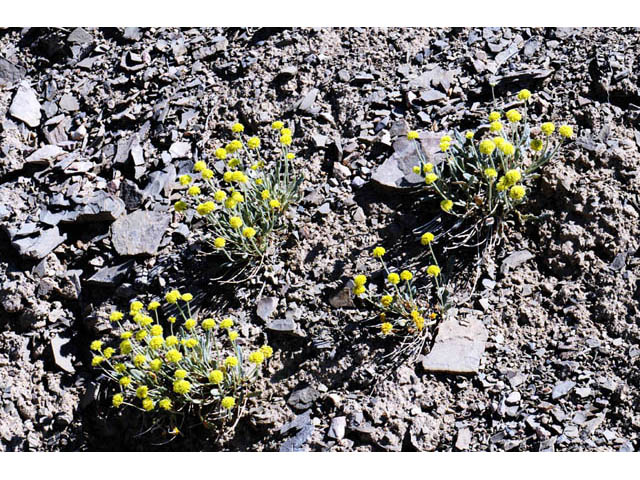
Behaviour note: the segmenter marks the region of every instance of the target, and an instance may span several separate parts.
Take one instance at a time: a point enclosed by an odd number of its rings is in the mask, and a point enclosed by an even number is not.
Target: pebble
[[[156,254],[157,250],[171,220],[168,214],[158,212],[138,210],[132,213],[118,218],[113,224],[111,228],[111,234],[113,246],[119,255],[127,256],[144,255],[148,255],[152,256]]]

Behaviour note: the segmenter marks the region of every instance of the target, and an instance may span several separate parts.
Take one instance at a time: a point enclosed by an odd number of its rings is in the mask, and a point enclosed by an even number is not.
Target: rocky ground
[[[634,451],[640,447],[640,282],[639,220],[640,150],[640,32],[636,29],[485,28],[419,29],[49,29],[0,30],[0,385],[0,450],[171,450],[452,451]],[[532,118],[573,124],[578,136],[544,172],[528,208],[546,219],[512,227],[501,246],[486,256],[474,296],[459,295],[448,329],[459,333],[478,354],[474,362],[445,357],[446,368],[434,368],[428,357],[387,371],[378,359],[392,347],[369,329],[371,312],[357,306],[343,290],[350,276],[374,266],[368,251],[378,243],[409,258],[415,229],[431,218],[404,183],[412,180],[388,165],[401,158],[407,124],[426,133],[480,126],[492,101],[490,83],[500,98],[509,98],[522,87],[536,93]],[[158,296],[174,285],[192,290],[205,311],[233,313],[245,333],[270,342],[277,350],[263,386],[263,397],[239,423],[236,433],[213,442],[204,433],[167,440],[142,434],[144,419],[109,409],[104,386],[90,366],[89,341],[109,331],[105,313],[126,306],[131,298]],[[215,279],[218,270],[201,251],[197,225],[181,220],[169,206],[182,195],[175,176],[191,170],[194,160],[209,159],[233,121],[242,121],[250,132],[259,132],[277,118],[292,126],[304,176],[304,200],[291,212],[294,229],[264,275],[249,283],[222,286]],[[437,373],[443,369],[467,375]]]

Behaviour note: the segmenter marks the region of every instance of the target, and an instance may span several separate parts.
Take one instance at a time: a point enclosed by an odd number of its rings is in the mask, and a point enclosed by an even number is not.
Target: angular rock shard
[[[142,255],[155,255],[165,232],[170,222],[170,215],[158,212],[138,210],[130,214],[121,217],[112,224],[112,240],[114,247],[118,254],[127,256]]]
[[[9,112],[12,116],[22,121],[31,127],[35,127],[39,126],[41,119],[41,107],[35,91],[29,86],[28,82],[22,81],[11,104]]]

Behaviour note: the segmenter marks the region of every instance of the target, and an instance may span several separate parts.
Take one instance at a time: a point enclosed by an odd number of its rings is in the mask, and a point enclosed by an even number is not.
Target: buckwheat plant
[[[203,161],[195,162],[193,175],[186,174],[179,177],[179,182],[187,188],[185,197],[174,204],[175,211],[183,212],[189,208],[195,209],[196,214],[206,220],[208,231],[205,238],[232,263],[256,259],[261,262],[274,237],[272,233],[285,227],[285,214],[289,206],[299,200],[299,188],[303,177],[295,170],[295,153],[291,151],[292,133],[280,120],[271,124],[272,129],[278,136],[279,150],[275,152],[265,152],[261,149],[262,141],[257,137],[246,138],[243,125],[239,123],[232,124],[231,131],[235,138],[224,146],[216,149],[214,153],[218,160],[225,162],[226,169],[221,178],[217,178],[212,169]]]
[[[175,429],[182,419],[197,417],[206,427],[217,421],[222,425],[238,415],[247,398],[255,394],[253,384],[261,374],[262,365],[273,353],[272,348],[266,345],[249,353],[234,328],[234,320],[227,318],[219,321],[209,318],[198,321],[192,314],[190,304],[193,295],[173,290],[165,295],[166,302],[176,306],[180,318],[171,315],[162,321],[159,311],[161,302],[153,301],[145,309],[140,301],[131,302],[130,314],[134,329],[121,329],[119,345],[106,347],[102,340],[95,340],[89,345],[93,354],[92,365],[101,369],[114,383],[119,391],[112,396],[112,405],[118,409],[124,405],[152,414],[154,424]],[[122,324],[125,316],[122,312],[115,311],[110,314],[111,323]]]
[[[512,108],[505,112],[497,109],[488,115],[488,126],[483,129],[484,133],[469,131],[465,133],[454,131],[452,136],[446,135],[441,138],[440,148],[446,155],[446,159],[438,165],[428,162],[418,140],[419,136],[416,131],[408,132],[407,138],[414,141],[420,165],[414,167],[414,172],[424,176],[427,189],[439,197],[441,210],[459,219],[458,225],[465,225],[466,229],[457,235],[458,245],[468,245],[470,240],[486,227],[496,227],[502,232],[502,221],[513,210],[522,218],[516,209],[526,200],[535,180],[539,176],[536,172],[555,157],[562,145],[573,136],[573,128],[567,125],[560,126],[557,130],[553,123],[547,122],[532,128],[528,122],[527,107],[532,95],[528,90],[521,90],[516,97],[521,103],[521,109]]]
[[[381,293],[372,294],[366,286],[368,279],[362,273],[353,278],[353,294],[377,308],[380,322],[377,326],[380,337],[396,336],[399,340],[399,346],[392,354],[395,358],[406,353],[412,358],[421,353],[430,334],[430,328],[444,312],[447,301],[447,290],[441,279],[441,269],[433,252],[431,244],[434,239],[434,235],[428,232],[422,236],[421,242],[429,249],[432,262],[424,271],[429,279],[426,287],[429,292],[435,291],[436,300],[430,302],[423,297],[428,296],[422,288],[418,288],[416,281],[421,280],[418,274],[406,269],[396,271],[389,268],[383,257],[386,253],[385,249],[379,246],[373,249],[372,256],[378,260],[385,274],[385,280]],[[425,282],[421,282],[423,288]]]

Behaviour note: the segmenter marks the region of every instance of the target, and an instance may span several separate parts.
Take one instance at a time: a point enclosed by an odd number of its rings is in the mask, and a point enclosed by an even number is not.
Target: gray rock
[[[290,452],[303,451],[302,447],[312,435],[316,427],[311,423],[304,426],[300,430],[295,436],[291,438],[286,440],[280,447],[280,452]]]
[[[170,146],[169,152],[172,158],[184,158],[188,157],[191,151],[191,144],[188,142],[175,142]]]
[[[140,255],[155,255],[165,232],[171,220],[170,215],[157,212],[139,210],[119,218],[112,224],[111,231],[113,245],[118,254],[127,256]]]
[[[533,258],[535,258],[533,254],[527,250],[521,250],[513,253],[508,256],[504,259],[500,268],[501,273],[505,274],[511,269],[516,267]]]
[[[455,445],[455,448],[460,451],[464,451],[468,449],[472,438],[472,434],[469,428],[463,428],[458,431],[457,437]]]
[[[153,172],[149,175],[149,181],[143,192],[144,196],[153,197],[159,196],[162,192],[167,199],[171,194],[175,182],[176,174],[176,170],[173,165],[169,165],[165,170]]]
[[[333,167],[333,176],[341,180],[347,180],[351,177],[351,173],[350,169],[346,166],[338,162],[334,162]]]
[[[39,236],[23,238],[12,242],[12,244],[18,251],[20,255],[35,259],[42,259],[63,242],[66,240],[66,234],[60,234],[59,228],[55,227],[41,232]]]
[[[316,107],[312,107],[320,91],[316,88],[312,88],[309,92],[302,97],[294,106],[294,109],[298,110],[302,112],[310,114],[315,114],[320,110]]]
[[[276,319],[268,322],[265,328],[274,332],[283,333],[302,338],[306,338],[306,333],[302,331],[296,322],[292,319]]]
[[[62,338],[56,335],[50,341],[50,346],[53,354],[54,362],[63,370],[69,373],[75,373],[75,369],[73,365],[73,357],[69,350],[71,346],[71,340],[66,338]]]
[[[257,304],[257,314],[259,318],[266,322],[275,310],[278,304],[278,299],[275,297],[264,297],[259,300]]]
[[[280,428],[279,433],[282,435],[284,435],[293,429],[298,430],[302,429],[306,425],[311,424],[311,418],[310,416],[311,412],[312,411],[308,410],[296,416],[292,421],[287,423]]]
[[[333,439],[340,440],[345,437],[346,427],[346,416],[337,416],[339,417],[334,417],[331,421],[330,427],[327,434],[328,437]]]
[[[419,99],[424,103],[429,104],[434,103],[447,98],[447,95],[439,91],[434,89],[426,90],[421,91]]]
[[[483,354],[488,334],[482,322],[478,318],[467,317],[468,326],[463,326],[454,319],[447,319],[439,326],[434,345],[430,353],[423,357],[422,364],[425,371],[458,374],[474,374],[478,372],[480,360]]]
[[[371,179],[377,185],[395,190],[415,188],[424,184],[424,178],[420,175],[413,173],[413,167],[419,165],[419,160],[414,143],[405,137],[400,137],[393,144],[394,153],[378,167],[373,172]],[[420,143],[425,154],[426,161],[438,165],[441,161],[440,138],[443,135],[431,132],[420,132]]]
[[[127,261],[118,265],[103,268],[97,271],[93,276],[88,279],[89,282],[106,285],[114,285],[119,284],[122,279],[129,271],[134,264],[134,260],[127,260]]]
[[[48,165],[59,156],[65,153],[63,149],[55,145],[45,145],[35,151],[31,154],[25,159],[25,163],[31,165]]]
[[[555,385],[552,391],[552,399],[555,400],[560,398],[564,396],[568,393],[575,387],[576,383],[572,381],[568,380],[559,383]]]
[[[129,40],[133,41],[137,41],[141,39],[143,34],[143,33],[140,28],[136,27],[126,27],[124,30],[123,34],[123,38]]]
[[[88,32],[82,28],[78,27],[71,32],[67,38],[68,42],[78,44],[85,44],[93,42],[93,36]]]
[[[39,102],[36,93],[29,85],[27,81],[22,81],[10,106],[9,112],[13,117],[22,121],[31,127],[35,127],[39,126],[41,119],[40,103]]]
[[[69,112],[74,112],[79,110],[80,106],[78,101],[73,95],[69,94],[64,94],[59,103],[60,108],[64,111]]]
[[[353,299],[354,296],[352,292],[354,286],[353,281],[349,281],[349,282],[329,298],[329,303],[332,307],[337,308],[354,308],[355,306]]]
[[[310,408],[316,400],[320,397],[320,393],[316,389],[311,386],[307,386],[293,392],[287,401],[288,405],[295,410],[300,411],[306,410]]]
[[[19,81],[24,77],[26,73],[26,69],[20,66],[16,65],[9,61],[1,57],[0,58],[0,85],[5,87],[15,83]]]
[[[279,72],[276,77],[277,80],[283,82],[287,81],[291,79],[297,75],[298,71],[297,67],[293,66],[284,66]]]
[[[71,221],[79,223],[89,222],[112,221],[120,217],[125,211],[125,204],[120,198],[110,193],[101,190],[93,193],[87,200],[86,204],[82,206],[75,211],[75,218]],[[63,222],[68,221],[65,219]]]

